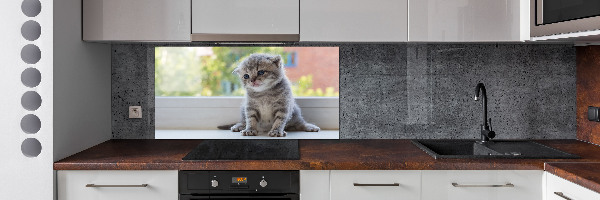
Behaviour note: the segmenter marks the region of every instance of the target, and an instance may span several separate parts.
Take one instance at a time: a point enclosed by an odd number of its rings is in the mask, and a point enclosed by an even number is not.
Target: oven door
[[[266,196],[258,195],[232,195],[206,196],[184,195],[180,195],[180,200],[203,200],[210,199],[229,200],[233,200],[254,199],[259,199],[280,200],[299,200],[299,195],[297,194],[284,194],[282,195],[270,195]]]

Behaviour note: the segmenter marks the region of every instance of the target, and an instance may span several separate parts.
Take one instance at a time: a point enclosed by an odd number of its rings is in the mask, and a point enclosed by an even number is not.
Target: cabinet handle
[[[353,183],[354,186],[400,186],[400,184],[399,183],[387,184],[365,184],[357,183]]]
[[[465,185],[456,183],[452,183],[452,186],[457,187],[513,187],[515,186],[511,183],[509,183],[502,185]]]
[[[561,192],[554,192],[554,194],[560,197],[561,197],[566,200],[572,200],[572,199],[566,196]]]
[[[86,187],[147,187],[148,185],[148,184],[132,185],[102,185],[90,184],[86,184],[85,188]]]

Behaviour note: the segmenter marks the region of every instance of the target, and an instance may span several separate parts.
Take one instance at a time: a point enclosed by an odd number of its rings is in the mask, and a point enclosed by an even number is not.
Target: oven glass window
[[[543,18],[543,22],[537,22],[538,25],[544,24],[548,24],[567,21],[596,16],[600,16],[600,0],[536,0],[539,1],[543,1],[543,9],[538,8],[538,15],[541,14]]]

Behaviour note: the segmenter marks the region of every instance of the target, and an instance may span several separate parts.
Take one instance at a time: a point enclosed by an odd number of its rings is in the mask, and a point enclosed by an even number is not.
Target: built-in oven
[[[251,199],[288,200],[299,200],[299,171],[179,171],[179,200],[196,200],[213,199],[228,200]]]
[[[530,0],[531,4],[531,36],[536,37],[564,34],[600,30],[600,0]]]

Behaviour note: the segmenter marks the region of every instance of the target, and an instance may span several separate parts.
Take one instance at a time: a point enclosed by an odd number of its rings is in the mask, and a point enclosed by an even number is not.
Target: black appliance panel
[[[300,157],[298,140],[278,139],[274,140],[270,139],[253,139],[251,140],[243,139],[241,140],[204,140],[195,148],[185,156],[181,160],[298,160]]]
[[[299,198],[299,171],[179,171],[179,192],[181,200],[210,199],[220,199],[224,200],[228,199],[232,200],[239,199],[270,199],[295,200]]]
[[[555,23],[586,18],[591,17],[600,16],[600,1],[596,0],[537,0],[536,14],[542,16],[543,22],[537,21],[536,25],[550,24]]]
[[[255,195],[249,196],[251,195],[243,196],[204,196],[184,195],[180,195],[180,200],[201,200],[210,199],[229,200],[233,200],[254,199],[258,199],[279,200],[299,200],[299,195],[295,194],[284,194],[286,195],[268,196]]]
[[[209,173],[211,178],[214,178],[219,181],[219,186],[215,188],[211,188],[211,193],[299,193],[298,181],[299,171],[211,171]],[[246,184],[242,183],[236,183],[231,179],[235,177],[244,178],[248,179]],[[263,187],[259,184],[263,181],[267,184]]]

